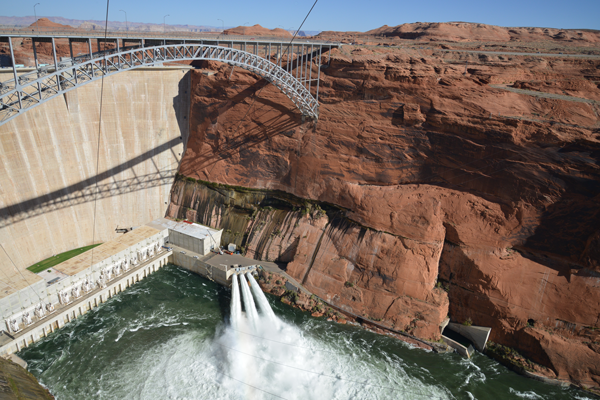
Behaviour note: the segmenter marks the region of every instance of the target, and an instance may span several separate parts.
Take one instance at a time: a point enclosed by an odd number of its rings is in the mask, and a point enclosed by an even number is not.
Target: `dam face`
[[[17,268],[23,269],[54,254],[91,244],[111,240],[117,236],[116,227],[134,227],[165,215],[170,189],[188,138],[189,88],[189,66],[139,69],[107,77],[104,81],[100,149],[98,153],[98,137],[100,110],[101,82],[90,83],[49,101],[0,126],[0,241]],[[0,252],[0,268],[12,270],[12,265],[5,252]],[[95,229],[94,235],[94,201],[97,197]],[[98,176],[96,172],[97,153],[99,157]]]

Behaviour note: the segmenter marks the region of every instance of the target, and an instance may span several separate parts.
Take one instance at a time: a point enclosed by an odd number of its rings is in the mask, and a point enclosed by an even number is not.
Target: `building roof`
[[[159,218],[145,225],[161,230],[168,229],[199,239],[204,239],[208,236],[216,234],[222,231],[195,223],[173,221],[165,218]]]
[[[43,281],[43,278],[35,274],[28,270],[24,269],[19,272],[13,267],[6,266],[2,266],[2,273],[0,276],[0,298],[4,298],[25,288],[39,281]]]
[[[99,246],[55,266],[54,269],[71,276],[76,274],[112,256],[117,254],[130,247],[156,234],[160,231],[149,226],[142,226],[124,234],[117,239],[106,242]]]

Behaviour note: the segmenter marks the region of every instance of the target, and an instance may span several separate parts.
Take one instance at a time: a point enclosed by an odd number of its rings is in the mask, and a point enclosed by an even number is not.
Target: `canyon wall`
[[[52,255],[75,248],[112,239],[117,235],[114,228],[138,226],[164,215],[169,198],[170,188],[178,168],[188,134],[189,91],[189,72],[187,68],[151,68],[116,74],[104,80],[101,135],[98,143],[101,88],[101,81],[90,83],[44,103],[0,126],[0,241],[17,268],[25,268]],[[12,269],[11,261],[4,252],[0,252],[0,268]]]
[[[319,122],[305,121],[278,90],[246,72],[208,62],[202,65],[218,72],[210,77],[193,72],[189,143],[179,172],[186,177],[175,184],[168,213],[172,217],[192,219],[228,230],[228,238],[243,246],[249,256],[287,263],[287,272],[318,294],[344,308],[430,340],[439,337],[438,325],[448,313],[452,321],[492,327],[491,340],[513,348],[538,365],[537,373],[596,389],[600,381],[600,258],[600,144],[599,103],[600,61],[596,59],[462,53],[415,48],[347,47],[333,51],[330,63],[321,70]],[[534,88],[551,87],[554,93],[519,89],[515,82],[529,82]]]

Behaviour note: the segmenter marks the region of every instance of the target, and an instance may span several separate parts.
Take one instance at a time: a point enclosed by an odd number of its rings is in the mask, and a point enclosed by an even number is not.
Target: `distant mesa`
[[[325,31],[320,33],[317,37],[332,39],[342,39],[354,36],[365,36],[395,38],[399,39],[456,42],[511,42],[524,41],[528,42],[547,41],[600,43],[600,31],[568,29],[521,27],[503,27],[478,23],[462,22],[446,22],[442,23],[432,22],[415,22],[391,27],[387,25],[364,32],[347,32]]]
[[[78,26],[79,29],[87,31],[104,30],[105,28],[105,26],[91,22],[85,22]]]
[[[240,26],[233,28],[227,29],[223,31],[223,35],[233,35],[256,36],[271,36],[290,38],[293,36],[289,31],[279,28],[271,29],[265,28],[258,24],[251,26]]]
[[[48,28],[57,29],[57,28],[70,30],[75,29],[74,27],[53,22],[47,18],[43,17],[44,18],[39,18],[37,21],[30,25],[29,24],[29,28]]]

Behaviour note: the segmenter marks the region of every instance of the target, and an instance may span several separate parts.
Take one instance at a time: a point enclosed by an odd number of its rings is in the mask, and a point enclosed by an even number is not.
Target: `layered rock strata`
[[[278,90],[249,73],[210,63],[202,65],[218,72],[210,77],[193,73],[190,139],[180,172],[197,180],[231,185],[219,188],[223,208],[208,206],[207,193],[215,189],[180,180],[174,187],[169,215],[193,219],[238,233],[248,253],[256,258],[287,262],[288,273],[319,295],[358,314],[365,314],[424,338],[439,338],[438,326],[448,313],[453,321],[492,327],[491,341],[514,348],[530,360],[547,368],[547,376],[598,388],[600,356],[600,276],[598,253],[600,217],[600,147],[599,102],[600,62],[596,59],[463,53],[432,50],[347,46],[334,52],[321,71],[319,122],[303,122],[298,113]],[[252,222],[252,209],[264,214],[265,198],[284,199],[288,205],[270,211],[259,229]],[[250,200],[237,204],[235,186],[262,190],[264,197],[240,188]],[[301,213],[303,200],[319,204],[326,212]],[[557,85],[564,89],[556,98],[535,94]],[[242,219],[231,216],[246,209]],[[522,85],[516,81],[533,83],[527,90]]]

